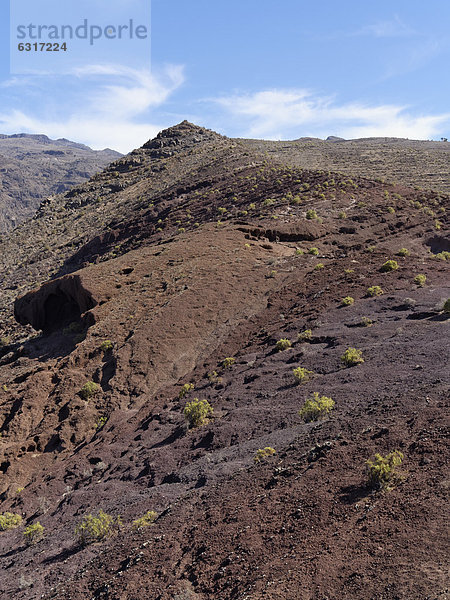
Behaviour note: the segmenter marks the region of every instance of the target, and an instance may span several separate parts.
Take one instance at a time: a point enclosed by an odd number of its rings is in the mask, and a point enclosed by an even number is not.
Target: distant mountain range
[[[120,153],[110,149],[95,151],[84,145],[64,139],[53,140],[44,135],[32,135],[20,133],[12,135],[0,135],[0,234],[9,231],[32,215],[46,197],[64,192],[81,183],[113,161],[120,157]]]

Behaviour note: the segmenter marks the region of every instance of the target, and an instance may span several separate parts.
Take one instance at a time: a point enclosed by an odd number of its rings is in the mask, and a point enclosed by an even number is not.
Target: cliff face
[[[331,172],[288,167],[248,148],[245,144],[183,121],[81,185],[42,204],[33,220],[0,241],[2,268],[0,375],[0,511],[20,514],[25,525],[42,523],[44,539],[26,547],[22,527],[0,532],[0,597],[41,598],[67,600],[157,598],[163,600],[344,598],[361,599],[445,598],[445,463],[448,458],[443,425],[448,386],[446,369],[448,314],[442,311],[448,290],[448,196]],[[405,457],[390,491],[368,486],[366,460],[400,450]],[[123,523],[94,544],[82,545],[73,531],[85,515],[102,510]],[[314,392],[334,400],[334,409],[323,419],[307,421],[298,412]],[[183,413],[187,402],[206,399],[214,411],[202,426],[190,429]],[[348,367],[341,359],[348,348],[360,350],[364,362]],[[159,514],[153,526],[139,527],[132,523],[152,509]],[[273,448],[266,459],[254,461],[259,449]],[[302,382],[293,372],[298,366],[307,370]],[[392,271],[382,268],[388,260],[397,261]]]
[[[0,135],[0,233],[5,233],[33,215],[42,200],[49,196],[63,192],[81,183],[113,161],[120,157],[120,153],[110,150],[94,151],[86,146],[65,140],[52,140],[44,135],[15,134],[10,136]]]

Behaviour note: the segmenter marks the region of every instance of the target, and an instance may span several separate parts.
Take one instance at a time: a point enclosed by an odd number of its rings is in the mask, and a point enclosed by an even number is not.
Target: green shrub
[[[375,454],[374,460],[369,460],[366,462],[368,470],[368,482],[370,486],[384,489],[388,489],[391,485],[395,483],[398,478],[398,474],[396,472],[396,467],[402,463],[403,455],[400,451],[395,450],[384,457],[378,453]]]
[[[314,374],[314,372],[307,369],[303,367],[298,367],[292,370],[293,374],[298,383],[305,383],[309,381]]]
[[[298,256],[303,255],[304,255],[304,250],[303,250],[300,248],[296,248],[295,254]]]
[[[450,260],[450,252],[448,251],[443,251],[439,253],[438,253],[435,255],[434,256],[435,259],[444,260]]]
[[[344,353],[341,357],[342,362],[348,367],[357,365],[364,362],[362,355],[362,351],[355,348],[349,347]]]
[[[423,274],[418,274],[414,279],[414,283],[415,283],[420,287],[424,287],[426,282],[427,277]]]
[[[190,392],[194,389],[194,384],[190,383],[187,383],[183,385],[179,393],[179,398],[181,399],[183,398]]]
[[[342,219],[346,219],[347,217],[346,212],[344,211],[340,211],[338,215],[339,218]]]
[[[100,391],[100,386],[92,381],[89,381],[84,384],[79,393],[82,398],[86,400],[92,397]]]
[[[395,214],[395,210],[394,207],[390,206],[387,209],[390,214]]]
[[[108,419],[106,416],[100,416],[96,424],[96,430],[99,430],[103,428],[106,423],[107,423]]]
[[[199,400],[198,398],[194,398],[192,401],[188,402],[184,409],[184,415],[188,422],[190,428],[194,428],[202,426],[209,422],[208,416],[213,414],[213,409],[209,403],[206,399]]]
[[[153,524],[156,519],[158,515],[155,511],[149,510],[142,517],[138,518],[132,522],[132,529],[136,531],[144,528]]]
[[[274,204],[275,202],[275,200],[271,198],[270,198],[263,200],[263,205],[265,206],[269,206]]]
[[[23,534],[25,538],[27,545],[31,545],[36,543],[40,541],[43,537],[44,532],[44,528],[39,521],[34,524],[30,525],[24,530]]]
[[[281,338],[283,339],[278,340],[275,347],[276,347],[276,350],[281,351],[291,348],[292,344],[290,340],[286,338]]]
[[[318,216],[315,210],[313,209],[308,209],[306,213],[306,219],[310,220],[315,219],[317,219]]]
[[[320,396],[318,392],[314,392],[312,397],[306,400],[304,405],[299,412],[299,416],[306,422],[315,421],[324,418],[334,407],[334,401],[330,397]]]
[[[299,333],[298,334],[298,340],[301,341],[308,341],[312,339],[312,331],[311,329],[307,329]]]
[[[387,260],[382,266],[380,270],[383,272],[388,272],[393,271],[398,269],[399,267],[398,263],[394,260]]]
[[[101,351],[106,353],[107,352],[111,351],[113,349],[113,345],[112,341],[108,340],[104,340],[106,341],[103,341],[100,347]]]
[[[276,452],[274,448],[270,447],[266,447],[263,449],[258,449],[254,457],[254,461],[258,463],[259,462],[260,462],[266,458],[275,454],[276,454]]]
[[[319,255],[319,251],[318,248],[314,247],[311,247],[308,251],[308,253],[314,256],[318,256]]]
[[[231,368],[231,367],[235,362],[235,358],[233,357],[228,357],[223,360],[222,365],[225,368]]]
[[[75,534],[78,538],[80,544],[84,545],[98,541],[100,541],[115,534],[121,524],[121,520],[120,517],[116,519],[112,516],[100,510],[96,516],[89,514],[83,518],[81,522],[75,527]]]
[[[447,314],[449,314],[450,312],[450,298],[444,302],[443,308],[443,312]]]
[[[410,255],[410,251],[409,250],[405,248],[401,248],[397,253],[398,257],[399,256],[405,257]]]
[[[0,514],[0,531],[4,531],[15,528],[19,527],[22,523],[22,518],[19,514],[8,512],[4,512],[6,513]]]
[[[324,268],[324,264],[322,263],[317,263],[314,268],[314,270],[320,270]]]
[[[373,324],[373,320],[369,318],[364,316],[361,320],[361,325],[365,327],[371,327]]]
[[[376,247],[377,246],[370,246],[368,247],[367,248],[367,252],[372,253],[375,251]]]
[[[341,301],[342,306],[349,306],[354,304],[354,298],[350,296],[346,296],[348,297],[344,297]]]
[[[367,295],[371,297],[373,297],[381,295],[384,293],[381,287],[377,285],[373,286],[372,286],[367,289]]]

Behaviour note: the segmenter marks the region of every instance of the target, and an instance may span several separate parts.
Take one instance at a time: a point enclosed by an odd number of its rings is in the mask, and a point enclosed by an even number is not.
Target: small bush
[[[0,338],[0,347],[4,347],[9,345],[11,342],[10,338],[6,336]]]
[[[383,294],[384,293],[381,287],[377,285],[373,286],[372,286],[367,289],[367,295],[371,297],[379,296]]]
[[[450,314],[450,298],[444,302],[443,308],[443,312],[447,314]]]
[[[304,405],[299,412],[299,416],[306,422],[315,421],[324,418],[334,407],[334,401],[330,397],[320,396],[318,392],[314,392],[312,397],[306,400]]]
[[[345,297],[341,300],[341,305],[344,306],[349,306],[354,304],[354,298],[349,296]]]
[[[235,358],[233,357],[228,357],[224,359],[222,363],[222,366],[227,369],[227,368],[231,368],[231,367],[235,362]]]
[[[32,545],[40,541],[43,537],[44,531],[44,527],[38,521],[34,524],[30,525],[24,530],[23,534],[25,538],[27,545]]]
[[[315,210],[313,209],[308,209],[306,213],[306,219],[310,220],[315,219],[317,219],[318,216]]]
[[[424,287],[426,282],[427,277],[423,274],[418,274],[414,279],[414,283],[415,283],[420,287]]]
[[[314,270],[320,270],[324,268],[324,264],[322,263],[317,263],[314,268]]]
[[[370,486],[383,489],[388,489],[398,479],[398,475],[396,472],[396,467],[402,463],[403,455],[400,451],[395,450],[384,457],[378,453],[375,454],[374,460],[369,460],[366,462],[368,470],[368,482]]]
[[[292,370],[293,374],[298,383],[305,383],[309,381],[314,374],[314,372],[307,369],[303,367],[298,367]]]
[[[390,214],[395,214],[395,210],[394,207],[390,206],[387,209]]]
[[[100,386],[92,381],[87,381],[81,389],[79,393],[82,398],[86,400],[92,397],[100,391]]]
[[[0,531],[4,531],[15,528],[19,527],[22,523],[22,518],[19,514],[7,512],[0,514]]]
[[[75,527],[75,534],[78,538],[80,544],[84,545],[98,541],[100,541],[115,534],[121,523],[120,518],[115,519],[114,517],[100,510],[96,516],[89,514],[83,518],[81,522]]]
[[[276,350],[281,351],[291,348],[292,344],[290,340],[286,338],[281,338],[283,339],[278,340],[275,347],[276,347]]]
[[[108,417],[104,416],[100,416],[96,424],[96,430],[98,430],[102,429],[107,422],[108,421]]]
[[[435,259],[444,260],[450,260],[450,252],[448,251],[443,251],[439,253],[438,253],[435,255],[434,256]]]
[[[364,362],[362,355],[362,351],[355,348],[349,347],[344,353],[341,357],[342,362],[348,367],[357,365]]]
[[[304,255],[305,251],[300,248],[296,248],[295,254],[298,256]]]
[[[276,454],[276,452],[274,448],[270,447],[266,447],[263,449],[258,449],[254,457],[254,461],[258,463],[259,462],[260,462],[266,458],[275,454]]]
[[[398,257],[399,256],[405,257],[410,255],[410,251],[409,250],[405,248],[401,248],[397,253]]]
[[[362,317],[361,322],[361,326],[367,327],[371,327],[373,324],[373,320],[367,317]]]
[[[179,398],[181,399],[183,398],[190,392],[194,389],[194,384],[190,383],[187,383],[183,385],[179,393]]]
[[[111,351],[113,348],[113,342],[109,340],[104,340],[106,341],[103,341],[100,347],[101,351],[106,353],[107,352]]]
[[[138,518],[132,522],[132,529],[136,531],[144,528],[153,524],[156,519],[158,515],[155,511],[149,510],[142,517]]]
[[[393,271],[398,269],[399,267],[398,263],[394,260],[387,260],[382,266],[380,270],[383,272],[388,272]]]
[[[338,217],[341,219],[346,219],[347,217],[347,215],[345,211],[341,211],[340,213],[339,211]]]
[[[190,428],[194,428],[202,426],[209,422],[209,415],[213,415],[213,409],[209,403],[206,399],[199,400],[198,398],[194,398],[192,401],[188,402],[184,409],[184,415],[188,423]]]
[[[308,250],[308,253],[314,256],[318,256],[319,255],[319,251],[318,248],[314,247],[313,247]]]
[[[301,341],[308,341],[312,339],[312,331],[311,329],[307,329],[299,333],[298,334],[298,340]]]

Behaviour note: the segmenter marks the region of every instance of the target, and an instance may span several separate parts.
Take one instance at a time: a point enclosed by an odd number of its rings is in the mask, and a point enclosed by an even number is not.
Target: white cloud
[[[117,65],[92,65],[78,70],[74,74],[80,84],[78,91],[75,91],[70,100],[61,103],[62,109],[55,109],[55,102],[39,115],[31,109],[15,109],[0,114],[0,129],[6,133],[43,133],[53,138],[63,137],[84,143],[96,149],[110,147],[125,153],[141,145],[168,124],[147,122],[148,112],[161,106],[184,81],[183,67],[176,65],[169,65],[160,75],[155,75],[146,70],[135,70]],[[61,86],[61,80],[57,78],[53,80],[34,78],[26,80],[30,88],[39,95],[39,88],[55,84]],[[4,82],[3,87],[23,86],[23,80]]]
[[[379,21],[370,25],[368,25],[357,31],[355,35],[369,35],[377,38],[398,37],[408,37],[416,34],[416,31],[405,23],[396,15],[391,20]]]
[[[336,135],[349,139],[360,137],[405,137],[417,139],[428,139],[439,133],[445,123],[450,124],[450,113],[435,115],[415,115],[405,106],[387,105],[369,106],[356,102],[338,105],[333,98],[318,96],[307,90],[268,90],[250,94],[236,94],[232,96],[218,98],[211,100],[233,117],[235,135],[269,139],[293,139],[304,136],[319,137],[323,138],[329,135]]]

